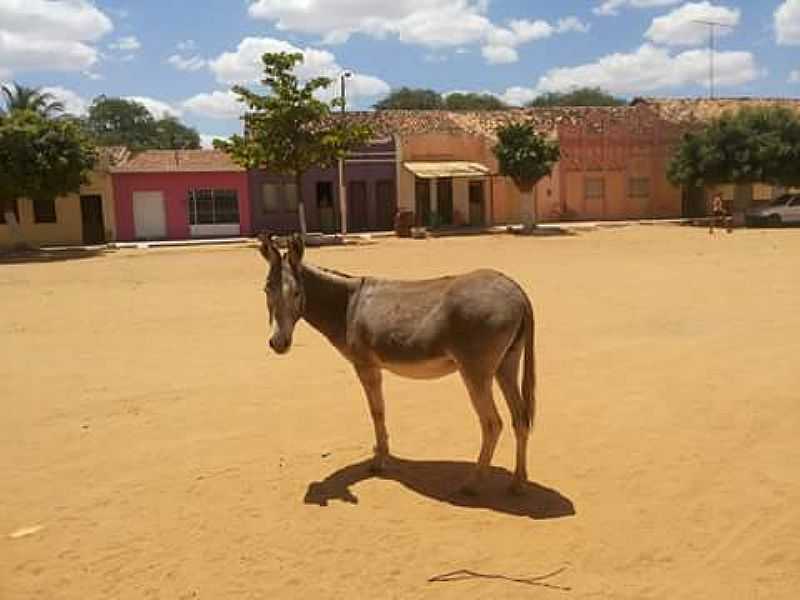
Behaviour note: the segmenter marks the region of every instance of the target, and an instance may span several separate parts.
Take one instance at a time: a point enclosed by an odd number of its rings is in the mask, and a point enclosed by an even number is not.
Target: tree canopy
[[[549,92],[541,95],[529,102],[527,106],[532,107],[587,106],[621,106],[627,104],[626,100],[616,97],[601,89],[596,87],[583,87],[566,92]]]
[[[468,92],[456,92],[444,95],[430,89],[403,87],[393,91],[385,98],[374,105],[377,110],[401,109],[408,110],[451,110],[455,111],[464,110],[500,110],[508,108],[500,99],[490,94],[484,94]]]
[[[33,199],[54,197],[78,192],[88,172],[94,165],[97,158],[95,149],[82,130],[71,121],[59,119],[49,119],[37,112],[30,110],[16,110],[6,115],[0,115],[0,204],[6,219],[19,243],[24,244],[13,209],[16,200],[24,197]]]
[[[3,101],[0,107],[0,114],[9,114],[13,112],[27,110],[35,112],[47,118],[55,117],[64,113],[65,108],[63,103],[59,101],[50,93],[44,92],[39,88],[25,86],[18,83],[0,86],[0,93]]]
[[[302,189],[302,175],[313,166],[327,167],[368,141],[372,134],[370,127],[333,116],[333,109],[340,104],[337,99],[329,104],[319,99],[318,94],[329,88],[333,82],[327,77],[317,77],[301,83],[294,69],[304,60],[301,53],[264,53],[262,60],[264,67],[263,85],[268,88],[268,93],[263,95],[242,86],[236,86],[232,89],[248,108],[246,136],[233,135],[228,141],[214,140],[215,147],[228,152],[237,163],[247,168],[267,168],[274,172],[295,178],[298,191],[298,209],[301,231],[304,236],[307,232]]]
[[[493,151],[498,161],[500,174],[511,178],[522,192],[532,194],[535,184],[544,177],[551,174],[553,167],[560,157],[560,151],[558,143],[547,139],[536,132],[532,125],[526,124],[511,124],[497,130],[498,143],[493,147]],[[532,216],[535,224],[537,218],[535,200],[533,204]]]
[[[159,149],[196,149],[200,147],[200,137],[196,130],[179,122],[177,118],[169,116],[157,120],[148,109],[141,103],[127,99],[98,96],[93,102],[89,109],[88,115],[83,121],[89,134],[99,146],[122,145],[134,150]]]
[[[667,174],[670,181],[677,185],[696,186],[725,183],[756,183],[761,182],[787,186],[800,185],[800,171],[797,167],[800,162],[800,118],[792,111],[779,107],[750,108],[746,107],[735,113],[727,113],[712,121],[700,131],[686,133],[669,164]]]

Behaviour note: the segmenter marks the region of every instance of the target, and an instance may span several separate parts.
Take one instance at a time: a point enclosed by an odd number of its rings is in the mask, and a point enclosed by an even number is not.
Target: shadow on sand
[[[4,251],[0,253],[0,265],[5,264],[48,263],[75,260],[80,260],[102,256],[111,251],[104,247],[96,248],[79,248],[28,250]]]
[[[371,461],[367,460],[347,466],[331,474],[323,481],[310,483],[303,502],[326,507],[329,501],[336,500],[356,504],[359,500],[350,488],[356,484],[371,478],[395,481],[424,496],[456,506],[487,509],[506,514],[537,519],[550,519],[571,516],[576,513],[574,503],[557,491],[534,483],[528,483],[524,495],[516,496],[507,492],[513,476],[507,470],[493,466],[478,496],[469,496],[459,492],[459,487],[474,470],[474,462],[415,461],[391,457],[383,473],[375,474],[370,469]]]

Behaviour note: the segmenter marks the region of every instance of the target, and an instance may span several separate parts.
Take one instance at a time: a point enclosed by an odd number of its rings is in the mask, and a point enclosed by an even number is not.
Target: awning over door
[[[479,163],[460,161],[422,162],[410,161],[404,163],[405,168],[411,172],[416,176],[423,179],[444,178],[476,178],[488,176],[491,173],[489,168]]]

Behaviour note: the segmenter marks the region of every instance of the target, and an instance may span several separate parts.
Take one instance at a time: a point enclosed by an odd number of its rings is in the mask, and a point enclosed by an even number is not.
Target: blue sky
[[[692,22],[700,18],[729,24],[721,29],[716,57],[719,95],[796,96],[800,90],[800,0],[740,0],[684,2],[680,0],[347,0],[41,0],[0,0],[0,80],[48,87],[78,113],[98,94],[138,98],[156,112],[175,113],[206,136],[223,136],[239,130],[238,106],[228,91],[234,82],[251,82],[259,75],[255,60],[264,50],[299,49],[308,57],[301,75],[323,74],[334,76],[346,67],[356,74],[349,84],[352,106],[366,109],[390,89],[405,85],[439,90],[491,92],[519,104],[542,92],[564,90],[580,85],[598,85],[620,95],[707,95],[708,70],[707,29]]]

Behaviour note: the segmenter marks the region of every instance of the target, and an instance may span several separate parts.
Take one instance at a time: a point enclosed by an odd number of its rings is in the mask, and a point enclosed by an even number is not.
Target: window
[[[264,211],[266,213],[278,212],[281,208],[279,198],[279,191],[280,186],[278,184],[270,183],[265,183],[262,187],[262,199]]]
[[[223,190],[202,189],[198,190],[190,190],[188,203],[189,221],[191,225],[239,223],[239,212],[237,192],[233,190]]]
[[[639,198],[643,197],[645,198],[650,196],[650,182],[649,178],[631,178],[629,181],[629,196]]]
[[[332,182],[326,181],[317,182],[316,188],[317,204],[320,209],[328,208],[332,209],[334,204],[333,186]]]
[[[42,198],[33,200],[34,218],[35,223],[57,223],[57,218],[55,206],[55,199],[51,197],[49,198]]]
[[[297,185],[294,183],[285,183],[281,184],[275,183],[265,183],[262,187],[262,200],[265,213],[286,212],[296,212],[298,207],[298,200]]]
[[[296,212],[298,209],[298,189],[296,183],[288,183],[284,185],[285,203],[284,207],[287,212]]]
[[[18,224],[19,222],[19,216],[18,203],[16,199],[12,201],[13,207],[13,211],[15,215]],[[6,224],[5,212],[4,208],[0,202],[0,224]]]
[[[605,188],[604,183],[605,183],[603,178],[585,178],[585,198],[588,200],[602,200],[604,197]]]

